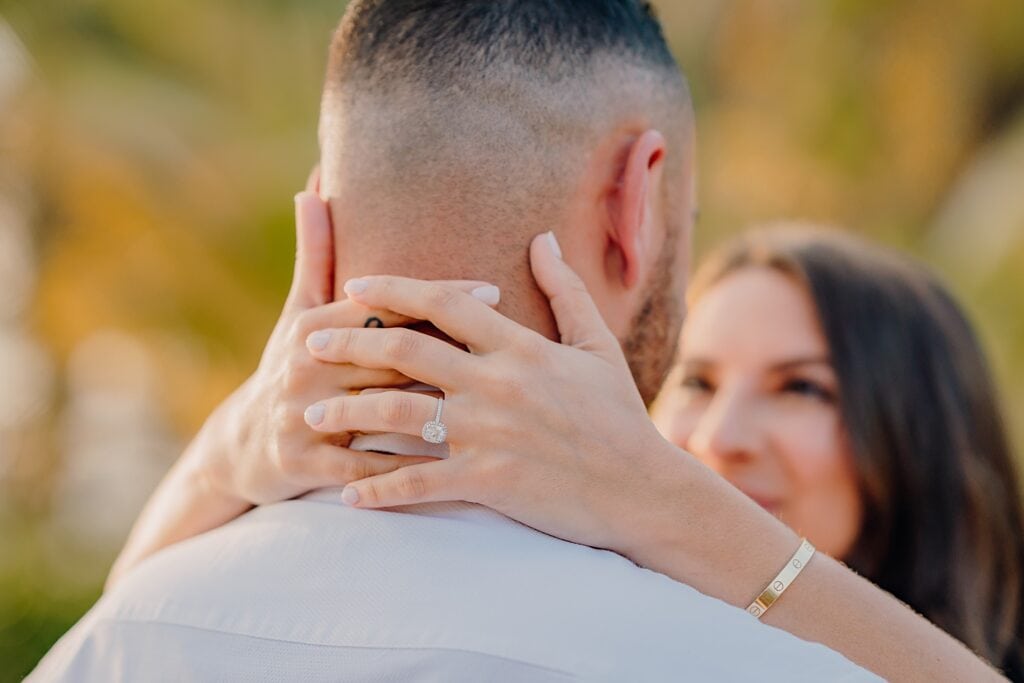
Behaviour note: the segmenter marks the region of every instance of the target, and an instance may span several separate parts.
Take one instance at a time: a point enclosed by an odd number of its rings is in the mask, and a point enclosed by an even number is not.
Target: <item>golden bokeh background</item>
[[[293,257],[292,200],[316,159],[316,119],[326,44],[345,3],[337,0],[0,0],[0,680],[18,680],[97,596],[106,570],[145,496],[210,410],[253,369],[287,289]],[[912,252],[941,271],[973,316],[993,363],[1019,454],[1024,446],[1024,6],[1020,0],[693,0],[663,0],[657,4],[673,47],[690,78],[698,108],[701,209],[699,252],[754,223],[793,218],[828,222]]]

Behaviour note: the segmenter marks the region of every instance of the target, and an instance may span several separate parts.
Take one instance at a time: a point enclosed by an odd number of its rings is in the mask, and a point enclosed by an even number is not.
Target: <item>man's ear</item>
[[[636,139],[628,149],[626,159],[609,202],[612,234],[612,248],[617,250],[616,259],[620,264],[622,283],[625,288],[632,288],[639,282],[643,271],[651,261],[649,251],[655,243],[652,232],[654,228],[650,218],[652,192],[660,181],[666,148],[665,136],[655,130],[647,130]]]

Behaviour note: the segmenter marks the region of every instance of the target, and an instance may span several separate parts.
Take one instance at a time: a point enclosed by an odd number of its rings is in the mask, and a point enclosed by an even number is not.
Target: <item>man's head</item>
[[[492,281],[503,289],[502,311],[552,337],[556,333],[551,315],[528,270],[527,245],[535,234],[554,229],[567,259],[587,284],[608,324],[622,341],[643,396],[652,399],[671,360],[681,317],[693,207],[692,114],[687,87],[646,2],[624,0],[354,0],[332,42],[321,115],[322,193],[331,199],[337,237],[339,278],[387,272],[425,278],[474,278]]]

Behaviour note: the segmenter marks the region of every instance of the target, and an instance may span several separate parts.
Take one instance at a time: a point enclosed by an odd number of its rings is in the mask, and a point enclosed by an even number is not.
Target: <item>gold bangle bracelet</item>
[[[747,608],[747,612],[760,619],[764,614],[781,596],[807,565],[815,553],[815,548],[804,537],[796,552],[775,578]]]

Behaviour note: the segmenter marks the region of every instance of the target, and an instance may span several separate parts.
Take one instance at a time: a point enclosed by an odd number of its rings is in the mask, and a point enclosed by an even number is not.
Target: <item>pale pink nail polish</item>
[[[546,235],[550,246],[555,255],[560,259],[562,259],[562,252],[560,246],[556,237],[553,232],[549,231]]]
[[[304,418],[308,425],[315,427],[321,424],[324,420],[326,413],[326,407],[322,402],[308,407],[304,414]]]
[[[348,281],[347,281],[344,287],[344,291],[350,296],[362,293],[366,291],[369,285],[369,284],[366,280],[358,279],[353,279]]]
[[[473,297],[490,306],[497,306],[500,301],[500,290],[498,287],[491,285],[485,285],[472,290],[471,294]]]
[[[317,351],[321,351],[325,349],[329,343],[332,335],[330,331],[323,330],[314,333],[309,336],[307,340],[307,344],[310,349]]]
[[[345,487],[341,494],[341,500],[343,504],[350,506],[357,504],[359,500],[359,495],[357,490],[352,487]]]

